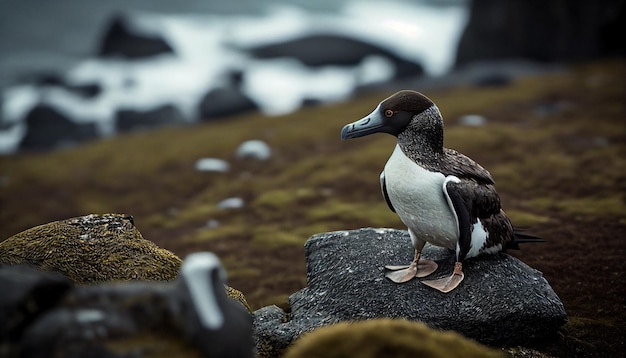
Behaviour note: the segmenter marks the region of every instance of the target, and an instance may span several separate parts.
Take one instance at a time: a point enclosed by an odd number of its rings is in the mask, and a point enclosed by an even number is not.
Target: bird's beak
[[[344,126],[341,132],[341,139],[344,140],[354,138],[362,137],[371,134],[381,132],[387,132],[385,125],[384,125],[382,116],[380,115],[379,108],[377,108],[367,116],[357,121],[351,123]]]

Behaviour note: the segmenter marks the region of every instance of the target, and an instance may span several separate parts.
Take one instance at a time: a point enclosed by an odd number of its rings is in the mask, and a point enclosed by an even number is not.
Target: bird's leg
[[[397,283],[403,283],[408,281],[415,277],[424,277],[429,275],[437,269],[437,264],[431,260],[420,259],[421,252],[427,241],[421,239],[414,233],[412,229],[408,228],[408,232],[415,250],[415,255],[413,260],[409,265],[397,266],[385,266],[390,271],[384,276]]]
[[[429,275],[437,269],[437,265],[433,260],[420,259],[421,251],[421,247],[420,250],[416,249],[413,261],[408,265],[389,265],[384,267],[391,272],[387,272],[385,276],[396,283],[403,283],[408,281],[415,277],[424,277]]]
[[[426,280],[421,282],[428,286],[438,290],[444,293],[448,293],[458,286],[463,279],[464,279],[464,275],[462,271],[462,262],[458,261],[455,264],[454,273],[450,276],[439,279],[433,280]]]

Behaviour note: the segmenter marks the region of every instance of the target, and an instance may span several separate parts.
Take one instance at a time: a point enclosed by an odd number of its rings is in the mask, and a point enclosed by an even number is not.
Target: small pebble
[[[211,229],[218,228],[220,226],[220,222],[218,220],[214,219],[210,219],[206,224],[206,227]]]
[[[195,166],[195,170],[203,172],[228,172],[230,168],[229,163],[224,160],[215,158],[201,158],[196,161]]]
[[[484,116],[472,114],[468,114],[470,115],[465,115],[460,117],[458,122],[462,125],[469,126],[476,126],[474,127],[482,126],[486,124],[487,120]]]
[[[223,200],[218,204],[218,208],[225,210],[230,209],[236,209],[241,208],[244,206],[244,202],[242,198],[236,197],[232,197]]]
[[[264,161],[270,159],[272,154],[271,149],[264,141],[258,140],[249,140],[244,142],[237,148],[236,153],[237,158],[242,159],[248,158],[253,159]]]

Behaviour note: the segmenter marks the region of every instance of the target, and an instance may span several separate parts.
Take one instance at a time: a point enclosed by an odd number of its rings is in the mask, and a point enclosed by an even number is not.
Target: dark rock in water
[[[20,142],[20,148],[30,150],[46,150],[82,142],[94,139],[98,137],[98,133],[95,124],[91,123],[83,124],[76,123],[65,116],[56,109],[46,104],[39,104],[30,110],[25,120],[27,127],[27,132]]]
[[[72,285],[71,280],[61,274],[53,272],[41,272],[24,265],[13,265],[0,268],[0,315],[0,342],[16,341],[26,326],[34,321],[38,316],[58,303]]]
[[[396,78],[424,75],[424,68],[419,64],[402,58],[385,48],[350,37],[333,34],[315,34],[283,42],[253,47],[248,49],[252,56],[263,59],[274,58],[293,58],[310,67],[317,67],[333,65],[342,66],[356,66],[367,56],[372,55],[378,55],[389,59],[396,67]]]
[[[160,37],[137,33],[131,28],[129,19],[122,15],[116,15],[111,21],[103,37],[98,54],[103,57],[112,57],[116,56],[129,59],[139,59],[157,55],[174,53],[174,51],[165,39]]]
[[[487,0],[475,0],[470,3],[470,18],[459,42],[456,60],[456,67],[480,60],[515,59],[527,59],[543,62],[564,62],[579,61],[610,56],[623,56],[626,52],[622,34],[626,32],[626,3],[622,0],[614,0],[595,2],[583,0],[561,1],[535,1],[517,0],[509,1]]]
[[[145,111],[131,110],[118,110],[116,114],[116,129],[121,132],[146,129],[151,128],[156,128],[169,125],[186,123],[182,114],[178,108],[172,105],[164,105],[157,108]]]
[[[39,87],[55,87],[62,88],[71,93],[86,99],[93,98],[99,95],[102,91],[102,87],[99,83],[69,84],[62,75],[52,72],[41,72],[39,73],[33,73],[25,76],[21,80],[28,83],[31,83]]]
[[[21,78],[20,77],[20,82],[32,83],[37,86],[61,86],[65,84],[65,80],[61,74],[54,72],[39,72],[37,73],[33,73],[27,74]]]
[[[207,120],[223,118],[240,114],[247,112],[255,111],[259,109],[256,103],[244,94],[241,91],[238,87],[227,86],[210,90],[201,100],[198,107],[199,120]]]
[[[553,338],[560,327],[566,323],[567,317],[562,303],[539,271],[533,269],[507,254],[500,254],[467,260],[464,266],[465,279],[458,288],[445,295],[424,285],[417,279],[398,285],[384,277],[384,265],[409,263],[412,258],[413,250],[407,231],[385,229],[363,229],[359,230],[319,234],[310,238],[305,245],[308,286],[289,297],[291,311],[289,315],[272,312],[261,321],[258,317],[269,312],[255,312],[256,344],[258,350],[266,349],[269,344],[277,350],[288,345],[303,332],[310,331],[318,327],[345,321],[356,321],[384,317],[421,321],[433,328],[454,331],[485,344],[521,345]],[[433,274],[433,278],[449,275],[454,266],[454,254],[448,250],[427,245],[422,253],[424,257],[435,260],[439,265],[439,270]]]
[[[68,91],[87,99],[91,99],[97,97],[102,91],[102,86],[97,83],[75,84],[68,84],[66,83],[63,88],[64,88]]]
[[[183,264],[181,277],[171,283],[138,281],[129,283],[120,282],[95,285],[77,286],[70,290],[56,306],[51,308],[26,328],[19,338],[19,348],[9,344],[10,351],[19,351],[21,357],[120,357],[153,355],[168,356],[249,357],[253,354],[251,314],[238,300],[226,292],[224,284],[224,272],[218,259],[211,253],[191,254]]]
[[[96,215],[92,214],[38,226],[14,235],[0,243],[0,264],[28,264],[43,270],[58,272],[70,278],[74,282],[79,284],[119,280],[154,280],[161,281],[174,279],[178,274],[181,261],[176,255],[143,238],[140,232],[135,227],[131,216],[120,214]]]

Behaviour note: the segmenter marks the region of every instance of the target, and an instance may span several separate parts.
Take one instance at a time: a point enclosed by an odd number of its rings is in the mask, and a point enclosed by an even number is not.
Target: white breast
[[[445,198],[442,187],[445,178],[443,174],[429,171],[420,166],[407,157],[397,145],[394,151],[385,166],[385,177],[388,194],[391,202],[400,218],[417,236],[434,245],[455,249],[458,238],[458,229],[454,215]]]

